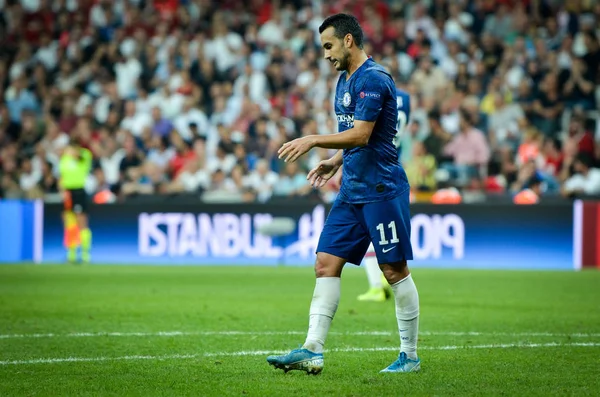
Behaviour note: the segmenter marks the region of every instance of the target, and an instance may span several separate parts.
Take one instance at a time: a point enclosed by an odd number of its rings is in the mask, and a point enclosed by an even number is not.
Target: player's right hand
[[[314,188],[319,188],[324,186],[327,182],[330,179],[334,176],[340,167],[341,165],[331,159],[322,161],[307,174],[307,179]]]

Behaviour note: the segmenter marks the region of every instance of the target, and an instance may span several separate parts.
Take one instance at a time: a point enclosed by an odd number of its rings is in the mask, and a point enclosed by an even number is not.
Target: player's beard
[[[350,52],[344,49],[343,57],[338,59],[336,59],[337,63],[336,67],[335,65],[336,70],[340,71],[344,71],[348,69],[349,64]]]

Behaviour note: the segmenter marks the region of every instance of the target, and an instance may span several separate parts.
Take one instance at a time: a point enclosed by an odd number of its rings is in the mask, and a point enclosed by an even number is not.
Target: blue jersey
[[[403,134],[406,127],[410,118],[410,97],[408,93],[400,89],[396,89],[396,101],[398,113],[397,120],[396,128],[398,134]]]
[[[369,58],[346,80],[347,72],[341,74],[336,87],[335,109],[338,122],[338,131],[342,132],[354,126],[354,120],[376,122],[367,146],[343,150],[343,169],[342,180],[338,199],[347,203],[360,204],[389,200],[398,196],[409,188],[407,177],[399,161],[394,141],[400,119],[398,114],[399,100],[393,78],[384,68]],[[409,103],[403,104],[408,95],[402,96],[403,108],[407,113]]]
[[[397,128],[397,133],[395,137],[394,145],[400,150],[400,137],[405,133],[405,129],[407,125],[410,118],[410,95],[406,92],[397,88],[396,90],[397,108],[398,112],[396,128]],[[400,158],[400,154],[398,151],[398,155]]]

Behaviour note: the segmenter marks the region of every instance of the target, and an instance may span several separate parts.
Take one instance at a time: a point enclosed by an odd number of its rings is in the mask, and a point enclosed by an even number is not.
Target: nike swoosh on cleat
[[[382,249],[382,252],[385,253],[386,253],[394,249],[395,248],[397,247],[395,246],[392,247],[388,249]]]

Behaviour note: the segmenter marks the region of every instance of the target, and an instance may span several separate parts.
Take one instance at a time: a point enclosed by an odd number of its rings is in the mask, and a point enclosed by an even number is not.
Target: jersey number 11
[[[388,241],[386,238],[385,227],[383,223],[378,224],[376,228],[379,231],[380,235],[379,245],[395,244],[399,242],[398,236],[397,234],[395,221],[392,221],[387,225],[391,232],[391,240]]]

